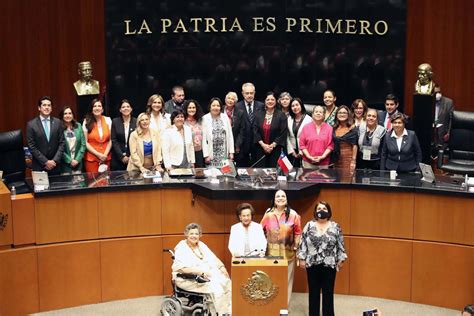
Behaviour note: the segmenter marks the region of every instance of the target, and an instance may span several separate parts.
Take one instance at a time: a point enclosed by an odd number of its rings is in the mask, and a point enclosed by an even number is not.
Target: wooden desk
[[[240,316],[255,315],[269,316],[278,315],[281,309],[287,309],[288,303],[288,287],[287,283],[288,273],[288,265],[287,260],[263,259],[246,259],[234,258],[232,262],[232,315]],[[251,295],[257,296],[252,300]]]

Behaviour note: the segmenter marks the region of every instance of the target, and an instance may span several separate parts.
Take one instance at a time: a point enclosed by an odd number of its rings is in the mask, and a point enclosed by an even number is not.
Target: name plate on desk
[[[32,179],[35,191],[42,191],[48,189],[49,189],[49,182],[48,173],[43,171],[33,171],[32,174]]]

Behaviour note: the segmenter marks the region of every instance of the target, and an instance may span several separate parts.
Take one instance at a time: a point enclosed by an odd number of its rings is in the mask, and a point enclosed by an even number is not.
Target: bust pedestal
[[[90,105],[93,99],[98,98],[100,94],[94,94],[92,95],[78,95],[76,100],[77,108],[76,120],[82,124],[83,121]]]
[[[430,156],[431,152],[431,145],[433,137],[433,130],[432,125],[434,117],[434,105],[435,99],[433,95],[414,94],[413,99],[413,128],[419,140],[422,152],[422,161],[427,164],[431,164],[431,160]]]

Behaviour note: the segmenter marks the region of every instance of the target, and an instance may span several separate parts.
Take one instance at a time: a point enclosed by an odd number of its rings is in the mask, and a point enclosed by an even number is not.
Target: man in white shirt
[[[252,217],[255,212],[253,206],[248,203],[242,203],[237,206],[236,211],[237,216],[240,222],[231,226],[228,248],[233,257],[241,257],[257,255],[263,256],[266,250],[267,242],[261,225],[252,221]]]

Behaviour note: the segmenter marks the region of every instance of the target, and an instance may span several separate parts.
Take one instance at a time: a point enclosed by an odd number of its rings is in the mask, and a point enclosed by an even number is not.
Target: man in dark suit
[[[254,134],[253,130],[255,114],[260,111],[264,111],[264,103],[254,100],[255,96],[255,87],[252,83],[248,82],[242,85],[242,93],[244,100],[239,101],[236,106],[239,109],[243,111],[246,124],[243,136],[243,141],[240,153],[236,160],[239,167],[248,167],[255,163],[257,155],[254,139]]]
[[[435,110],[434,123],[433,125],[435,129],[434,138],[434,142],[437,147],[444,147],[449,140],[449,136],[451,125],[451,117],[454,110],[453,100],[442,95],[440,86],[436,85],[434,89],[436,101],[435,104]]]
[[[392,130],[391,122],[390,120],[391,116],[402,112],[398,110],[399,104],[399,99],[393,94],[388,94],[385,99],[385,111],[380,111],[378,114],[378,125],[384,126],[388,132]],[[409,117],[405,115],[406,120],[405,118],[406,124],[408,129],[411,129],[411,124],[410,119]]]
[[[182,110],[185,99],[184,87],[176,85],[172,89],[171,99],[165,102],[165,112],[170,114],[171,115],[174,111],[178,109]]]
[[[58,118],[51,117],[52,107],[51,97],[45,96],[39,99],[38,104],[39,116],[33,119],[27,123],[27,143],[32,155],[32,171],[47,171],[49,175],[55,175],[60,173],[60,166],[64,150],[65,143],[63,130],[61,122]]]

